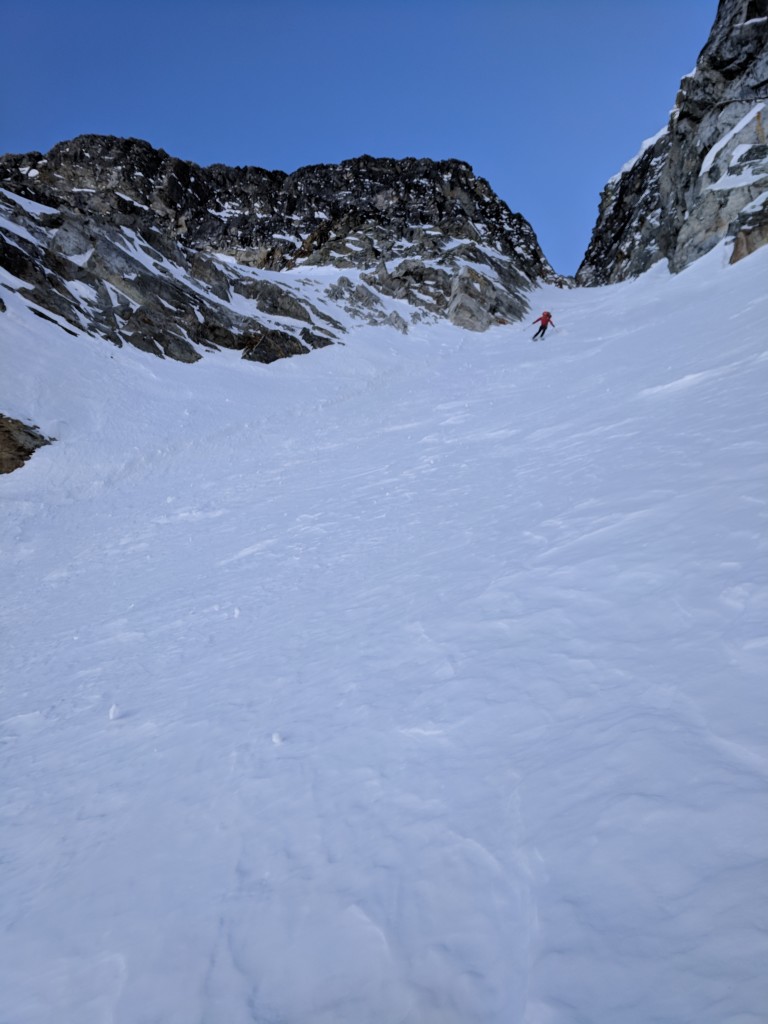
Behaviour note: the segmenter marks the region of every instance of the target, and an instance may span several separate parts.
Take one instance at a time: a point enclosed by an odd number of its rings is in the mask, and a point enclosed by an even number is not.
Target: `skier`
[[[537,331],[532,340],[536,341],[544,337],[546,331],[549,326],[555,327],[551,313],[545,310],[540,317],[534,320],[533,324],[540,323],[540,326]]]

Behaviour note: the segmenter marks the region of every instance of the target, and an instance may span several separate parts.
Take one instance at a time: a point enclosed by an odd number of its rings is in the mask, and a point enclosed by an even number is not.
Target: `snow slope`
[[[768,843],[766,721],[766,370],[768,247],[732,267],[722,247],[672,279],[660,265],[635,282],[598,289],[535,293],[534,308],[552,310],[558,329],[535,346],[520,326],[475,334],[440,325],[403,335],[379,327],[358,331],[347,344],[262,367],[221,351],[190,367],[67,333],[28,314],[19,296],[4,291],[1,408],[59,439],[1,482],[3,543],[0,948],[0,1021],[16,1024],[758,1024],[768,1005],[765,870]]]

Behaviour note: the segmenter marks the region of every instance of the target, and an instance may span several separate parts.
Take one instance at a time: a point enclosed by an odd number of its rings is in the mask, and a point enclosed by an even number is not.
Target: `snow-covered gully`
[[[3,412],[33,420],[54,442],[1,482],[3,549],[0,924],[0,1019],[6,1024],[523,1024],[757,1024],[768,1005],[766,918],[755,899],[768,847],[766,723],[766,360],[768,247],[732,267],[720,247],[674,278],[660,265],[635,281],[606,288],[534,292],[534,307],[553,310],[557,329],[536,345],[520,325],[471,334],[449,326],[357,329],[340,345],[264,367],[219,351],[190,366],[65,332],[29,314],[20,293],[6,293]]]

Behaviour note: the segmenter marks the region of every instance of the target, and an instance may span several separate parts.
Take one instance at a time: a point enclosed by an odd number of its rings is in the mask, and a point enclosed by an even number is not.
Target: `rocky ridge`
[[[196,361],[207,348],[228,347],[242,351],[244,357],[266,362],[334,342],[356,323],[388,323],[405,332],[412,322],[444,318],[469,330],[484,330],[493,323],[518,320],[528,312],[525,293],[541,280],[556,280],[527,221],[512,212],[465,162],[360,158],[339,164],[305,167],[290,175],[251,167],[200,166],[172,157],[140,140],[83,135],[48,152],[0,157],[0,262],[35,312],[74,332],[83,331],[185,361]]]
[[[597,285],[624,280],[642,273],[659,260],[668,259],[671,272],[678,272],[725,239],[733,241],[732,261],[736,261],[768,242],[768,146],[765,139],[768,114],[768,0],[721,0],[714,25],[693,72],[683,79],[667,127],[644,145],[637,157],[607,184],[601,196],[598,218],[586,256],[576,276],[579,285]]]

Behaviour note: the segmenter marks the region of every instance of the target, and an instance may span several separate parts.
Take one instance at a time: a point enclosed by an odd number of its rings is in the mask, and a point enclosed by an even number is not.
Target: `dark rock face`
[[[659,260],[668,259],[671,272],[678,272],[725,239],[733,240],[732,262],[748,254],[768,241],[768,4],[768,0],[720,0],[715,25],[691,75],[684,78],[666,130],[645,145],[639,156],[608,183],[602,194],[598,218],[587,253],[576,277],[581,286],[621,281],[641,273]]]
[[[52,439],[44,437],[35,426],[25,424],[18,420],[0,414],[0,474],[7,474],[21,467],[28,458],[39,448],[51,443]]]
[[[410,322],[443,318],[474,331],[496,322],[519,319],[527,313],[526,292],[539,281],[556,279],[527,221],[514,214],[464,162],[360,158],[335,165],[306,167],[292,174],[217,165],[205,168],[174,158],[138,140],[84,135],[48,152],[0,157],[0,210],[9,226],[0,226],[0,264],[18,280],[18,289],[32,307],[69,330],[82,330],[179,360],[196,361],[204,350],[222,346],[241,350],[246,358],[267,361],[332,343],[356,322],[389,324],[406,331]]]

